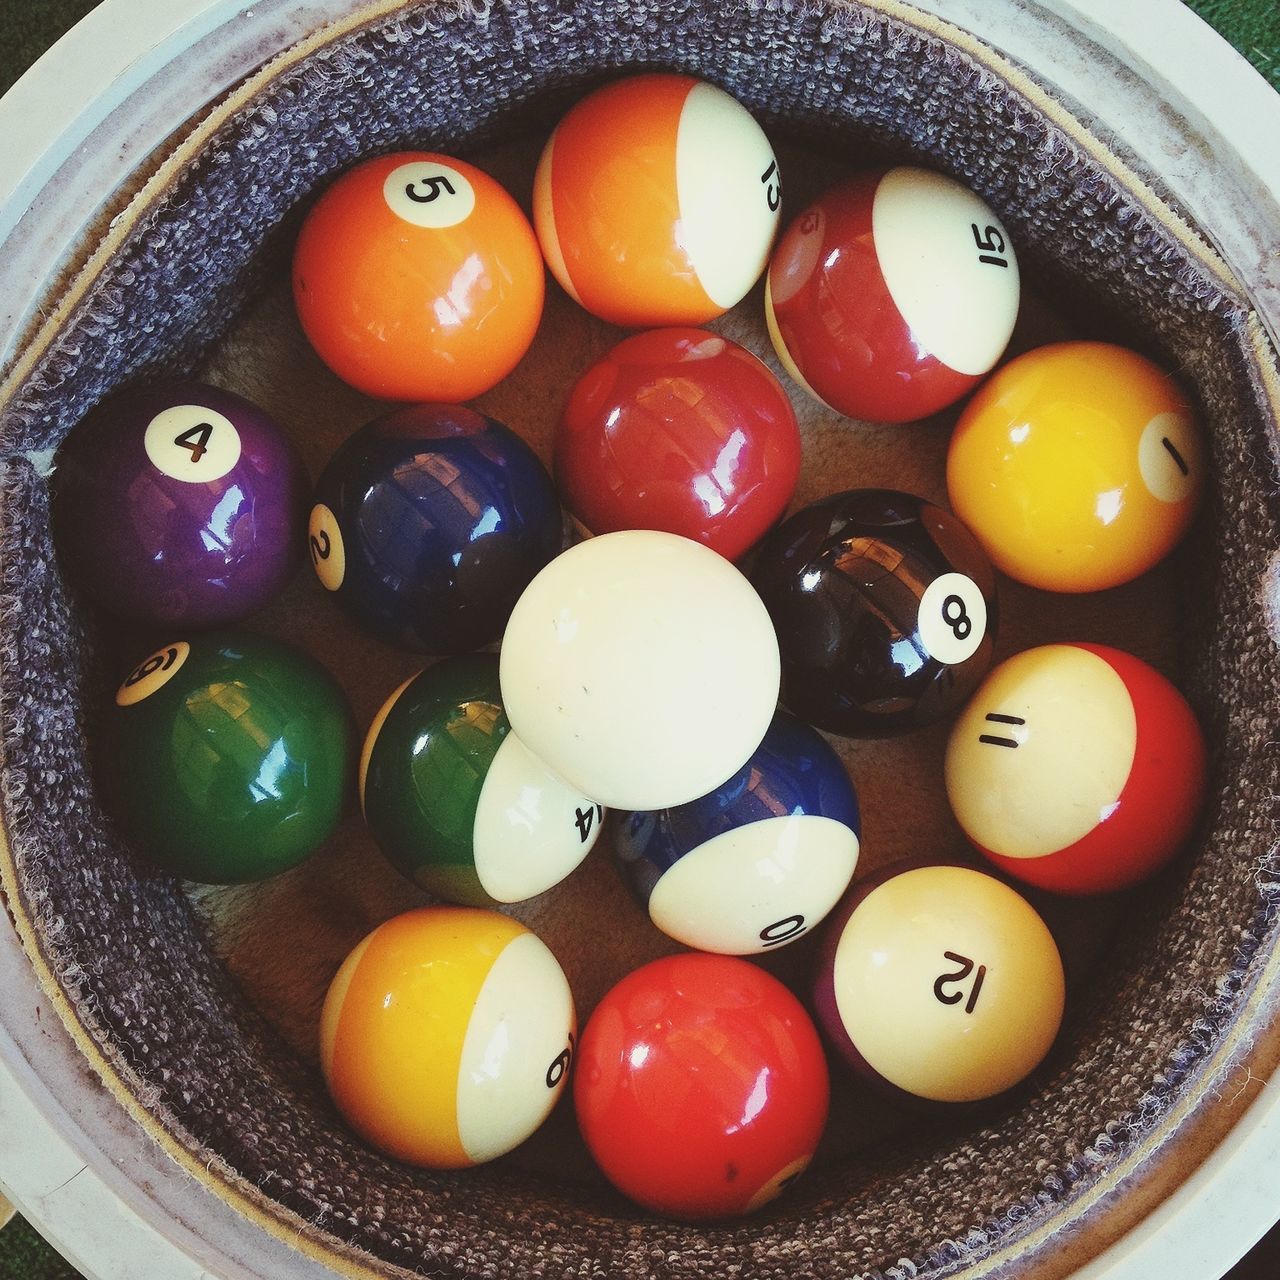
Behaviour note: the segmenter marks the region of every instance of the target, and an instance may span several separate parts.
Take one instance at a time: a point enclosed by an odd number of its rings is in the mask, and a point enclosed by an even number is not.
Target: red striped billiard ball
[[[955,180],[923,169],[903,166],[860,174],[834,187],[794,219],[782,234],[767,272],[766,319],[779,358],[805,390],[843,415],[871,421],[904,422],[929,416],[962,397],[1000,358],[1012,334],[1019,303],[1019,273],[1009,234],[986,202]]]
[[[1192,831],[1204,796],[1206,750],[1200,727],[1187,702],[1168,680],[1144,662],[1118,649],[1094,644],[1054,644],[1028,650],[1007,660],[988,675],[955,723],[948,745],[945,769],[947,791],[954,813],[970,841],[1000,869],[1030,884],[1063,894],[1086,895],[1130,888],[1165,865]]]

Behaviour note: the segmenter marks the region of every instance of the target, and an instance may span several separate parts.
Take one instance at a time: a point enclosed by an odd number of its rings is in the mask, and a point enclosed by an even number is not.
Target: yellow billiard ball
[[[453,907],[429,907],[406,912],[376,928],[350,953],[331,983],[320,1018],[321,1064],[331,1097],[352,1128],[373,1146],[405,1162],[435,1168],[466,1167],[496,1158],[526,1139],[550,1113],[567,1079],[575,1031],[574,1005],[565,974],[548,948],[524,925],[493,911]]]
[[[1126,583],[1154,566],[1176,546],[1194,516],[1205,481],[1207,463],[1201,431],[1189,403],[1172,378],[1147,359],[1125,348],[1098,342],[1066,342],[1035,349],[1008,363],[981,387],[960,417],[948,451],[947,482],[952,509],[976,536],[997,568],[1017,580],[1045,590],[1076,593],[1100,590]]]

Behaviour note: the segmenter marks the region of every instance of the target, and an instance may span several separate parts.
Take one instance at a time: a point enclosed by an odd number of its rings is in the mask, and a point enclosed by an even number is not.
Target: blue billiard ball
[[[533,451],[506,426],[462,406],[426,404],[396,409],[368,423],[341,446],[319,478],[309,524],[310,554],[319,579],[352,618],[385,642],[434,655],[475,650],[499,638],[515,602],[527,584],[562,548],[561,511],[551,478]]]
[[[851,881],[859,853],[860,817],[855,789],[841,761],[819,733],[784,711],[777,712],[759,748],[734,776],[708,795],[683,805],[657,811],[622,813],[616,843],[617,856],[655,925],[681,943],[707,951],[743,955],[765,952],[798,939],[831,910]]]

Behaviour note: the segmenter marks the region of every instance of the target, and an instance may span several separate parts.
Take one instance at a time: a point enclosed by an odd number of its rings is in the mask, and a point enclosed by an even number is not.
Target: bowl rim
[[[275,1222],[237,1210],[230,1178],[226,1199],[195,1177],[172,1179],[177,1143],[165,1150],[136,1118],[138,1106],[83,1036],[70,1033],[34,939],[21,937],[9,916],[0,927],[0,987],[12,994],[0,1010],[0,1129],[12,1138],[0,1153],[0,1188],[89,1275],[123,1265],[139,1277],[329,1275],[337,1252],[306,1245],[303,1223],[278,1210]],[[1215,245],[1259,311],[1254,340],[1260,355],[1280,331],[1280,256],[1248,250],[1280,242],[1280,154],[1262,140],[1280,135],[1280,98],[1249,65],[1178,0],[1134,0],[1122,7],[1099,0],[919,0],[912,8],[891,0],[865,0],[869,7],[946,36],[1021,86],[1017,63],[1089,106],[1097,122],[1114,131],[1202,226],[1226,226],[1214,216],[1250,207],[1251,225],[1243,236],[1215,238]],[[402,6],[401,0],[278,0],[261,14],[239,0],[106,0],[25,74],[0,103],[0,247],[16,242],[33,291],[44,291],[92,221],[82,202],[37,242],[22,239],[23,215],[40,196],[67,192],[85,172],[85,144],[115,157],[108,141],[131,135],[139,158],[168,137],[174,119],[165,84],[199,67],[200,106],[236,89],[204,124],[244,98],[299,36],[308,51]],[[1198,1275],[1222,1274],[1270,1227],[1276,1213],[1264,1190],[1280,1167],[1280,1036],[1271,1033],[1247,1044],[1233,1034],[1209,1067],[1196,1101],[1221,1092],[1216,1134],[1179,1143],[1186,1153],[1174,1178],[1165,1177],[1101,1252],[1085,1247],[1076,1280],[1131,1280],[1150,1274],[1182,1274],[1192,1258]],[[1258,1025],[1280,1026],[1280,958],[1272,957],[1249,1003]],[[0,365],[22,331],[25,312],[18,308],[0,322]],[[1036,60],[1046,38],[1074,55],[1047,68]],[[384,1269],[352,1251],[343,1270],[384,1275]],[[1230,168],[1227,181],[1196,163],[1208,151]],[[1115,1198],[1117,1185],[1103,1185],[1096,1199]],[[3,840],[0,873],[12,856]]]

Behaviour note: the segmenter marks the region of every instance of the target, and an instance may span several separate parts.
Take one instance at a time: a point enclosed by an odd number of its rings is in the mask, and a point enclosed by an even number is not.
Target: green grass
[[[1186,0],[1189,6],[1245,56],[1275,88],[1280,89],[1280,5],[1274,0]]]

